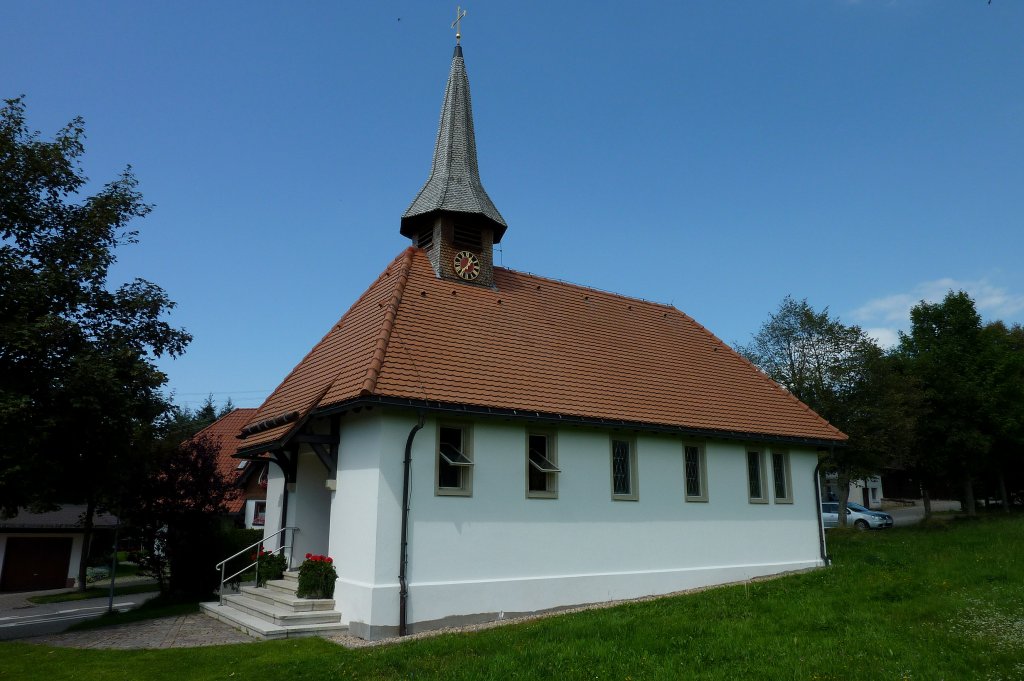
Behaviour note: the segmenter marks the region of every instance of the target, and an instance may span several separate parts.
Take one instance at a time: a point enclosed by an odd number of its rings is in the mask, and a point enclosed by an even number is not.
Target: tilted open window
[[[534,498],[557,498],[557,482],[560,471],[557,465],[557,453],[555,445],[556,440],[553,433],[544,432],[528,431],[527,436],[526,470],[527,476],[527,497]]]
[[[436,463],[436,476],[435,493],[439,495],[460,496],[472,496],[472,474],[473,464],[469,426],[440,425],[438,429],[438,439]]]

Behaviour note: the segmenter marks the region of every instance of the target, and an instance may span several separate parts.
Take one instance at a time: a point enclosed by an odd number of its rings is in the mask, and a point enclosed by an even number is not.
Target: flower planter
[[[296,594],[299,598],[322,599],[332,599],[337,578],[337,574],[333,564],[333,559],[327,556],[307,553],[305,561],[299,566],[298,588]]]

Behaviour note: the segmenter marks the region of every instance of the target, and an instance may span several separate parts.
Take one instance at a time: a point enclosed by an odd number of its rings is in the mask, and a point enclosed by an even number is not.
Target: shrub
[[[307,553],[304,561],[299,569],[299,584],[297,592],[297,596],[301,598],[320,598],[329,599],[333,596],[337,574],[333,564],[333,559],[327,556],[311,554]]]
[[[287,567],[287,561],[283,553],[268,552],[262,549],[252,555],[252,559],[257,561],[257,586],[261,587],[265,586],[267,581],[281,579]]]

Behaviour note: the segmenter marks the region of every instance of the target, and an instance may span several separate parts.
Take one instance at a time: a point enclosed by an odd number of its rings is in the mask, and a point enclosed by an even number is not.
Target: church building
[[[461,46],[456,46],[445,91],[430,177],[401,217],[398,231],[410,241],[343,316],[292,370],[241,430],[237,458],[270,461],[265,534],[283,538],[295,567],[306,553],[331,555],[338,574],[332,610],[353,635],[371,639],[590,603],[665,593],[824,566],[824,539],[819,519],[816,480],[819,452],[844,443],[846,436],[756,369],[696,321],[676,308],[500,267],[493,262],[494,245],[514,235],[482,185],[478,168],[469,85]]]

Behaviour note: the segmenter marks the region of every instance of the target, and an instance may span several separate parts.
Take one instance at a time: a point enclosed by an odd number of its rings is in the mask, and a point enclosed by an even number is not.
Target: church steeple
[[[500,242],[507,225],[484,189],[479,175],[469,86],[461,45],[456,45],[443,103],[430,176],[401,218],[401,234],[413,240],[415,244],[427,250],[438,276],[450,276],[491,286],[492,244]],[[468,250],[479,262],[479,272],[469,278],[461,271],[453,256]]]

